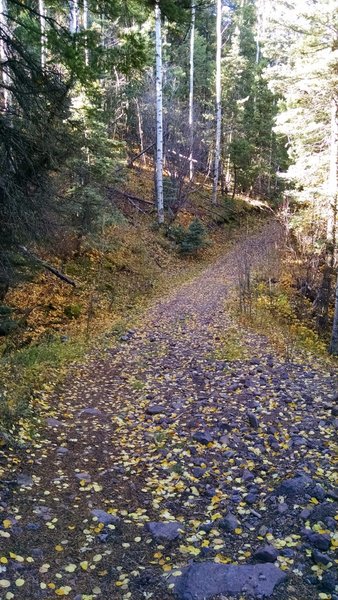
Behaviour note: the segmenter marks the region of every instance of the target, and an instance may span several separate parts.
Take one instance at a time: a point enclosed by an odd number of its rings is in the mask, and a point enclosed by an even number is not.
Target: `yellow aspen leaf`
[[[72,573],[76,570],[77,567],[76,564],[71,564],[73,563],[69,564],[63,569],[67,572]]]
[[[8,519],[4,519],[3,522],[3,527],[6,529],[10,528],[12,526],[12,522]]]
[[[168,572],[172,570],[172,567],[170,565],[166,564],[164,564],[162,568],[164,570],[162,571]]]
[[[58,552],[62,552],[64,549],[62,545],[59,544],[55,546],[55,550]]]
[[[88,561],[83,561],[80,564],[80,566],[85,572],[88,568]]]
[[[0,557],[0,563],[2,564],[6,564],[8,563],[8,559],[5,557]]]
[[[21,587],[25,584],[25,580],[21,578],[19,578],[15,580],[15,584],[17,587]]]
[[[50,567],[50,564],[46,563],[42,565],[39,569],[40,574],[47,573]]]
[[[216,513],[211,516],[211,520],[214,521],[218,519],[221,519],[222,517],[223,516],[219,513]]]
[[[93,562],[100,562],[102,559],[102,555],[100,554],[98,554],[93,557]]]
[[[9,580],[4,579],[0,579],[0,589],[4,589],[10,587],[11,583]]]
[[[72,588],[69,586],[64,586],[55,590],[55,594],[59,596],[64,596],[69,595],[70,592]]]

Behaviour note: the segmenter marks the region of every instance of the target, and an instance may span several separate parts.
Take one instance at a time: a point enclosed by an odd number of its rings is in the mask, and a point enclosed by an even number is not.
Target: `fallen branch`
[[[75,281],[71,279],[53,266],[47,263],[30,251],[24,246],[19,246],[19,251],[41,265],[47,270],[66,283],[75,287],[76,287]]]
[[[141,152],[137,155],[129,159],[128,164],[129,167],[131,167],[135,161],[151,149],[155,146],[156,142],[154,142],[147,147]]]
[[[121,195],[130,200],[143,203],[152,206],[154,209],[154,204],[152,201],[133,195],[127,192],[122,191],[115,188],[110,188],[110,191]]]

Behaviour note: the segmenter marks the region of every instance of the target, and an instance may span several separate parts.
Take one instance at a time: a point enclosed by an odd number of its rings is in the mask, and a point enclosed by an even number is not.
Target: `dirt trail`
[[[181,600],[212,598],[213,586],[197,592],[195,573],[183,569],[194,561],[203,561],[209,565],[275,564],[288,577],[271,592],[271,598],[294,600],[336,597],[333,552],[337,542],[335,514],[337,492],[334,486],[334,444],[337,425],[334,380],[329,370],[304,362],[284,363],[268,346],[266,338],[239,329],[226,312],[223,302],[237,283],[237,265],[247,259],[260,271],[268,261],[275,260],[280,229],[272,222],[263,231],[237,243],[227,255],[149,310],[139,328],[126,334],[119,345],[73,371],[52,399],[52,412],[34,445],[20,452],[1,450],[0,459],[5,471],[0,491],[0,600],[50,600],[64,595],[73,600],[145,599],[170,600],[176,591]],[[224,356],[224,340],[231,335],[243,344],[243,355],[235,361]],[[253,556],[258,547],[268,544],[269,556]],[[251,598],[250,588],[243,588],[241,598]],[[269,566],[265,580],[275,577]],[[264,596],[257,586],[255,598]]]

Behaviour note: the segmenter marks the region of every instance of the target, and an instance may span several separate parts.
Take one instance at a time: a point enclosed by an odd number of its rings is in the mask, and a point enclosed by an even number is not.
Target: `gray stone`
[[[40,548],[32,548],[30,551],[30,555],[34,558],[40,560],[42,560],[44,556],[43,550]]]
[[[326,493],[324,489],[320,484],[316,484],[314,487],[312,494],[318,501],[322,502],[324,501],[326,497]]]
[[[238,520],[233,514],[229,513],[230,514],[227,514],[225,518],[219,521],[218,524],[222,529],[228,532],[232,532],[233,531],[240,526],[240,522]]]
[[[200,467],[193,467],[192,470],[192,474],[195,478],[199,478],[203,476],[206,471],[206,470]]]
[[[336,520],[335,519],[331,517],[327,517],[326,519],[325,517],[325,524],[329,530],[334,531],[336,530],[338,524]]]
[[[75,473],[75,477],[80,480],[83,480],[89,483],[90,481],[91,483],[91,478],[90,474],[89,474],[85,472],[81,472],[79,473]]]
[[[272,564],[254,565],[222,565],[207,561],[203,563],[194,563],[184,569],[180,577],[170,578],[169,582],[174,584],[174,590],[179,600],[207,600],[217,595],[223,594],[226,595],[245,594],[245,597],[261,598],[271,596],[276,586],[286,579],[286,574]]]
[[[17,475],[17,484],[22,487],[31,487],[33,484],[33,480],[31,476],[28,474],[22,473]]]
[[[115,524],[119,522],[119,518],[118,517],[107,512],[101,509],[94,509],[90,512],[93,517],[97,517],[97,518],[99,522],[105,524],[103,525]]]
[[[253,473],[247,469],[244,469],[242,474],[242,478],[244,482],[251,481],[255,478]]]
[[[146,412],[149,415],[153,415],[162,414],[166,412],[166,411],[165,407],[158,405],[151,405],[147,407]]]
[[[172,541],[178,538],[180,534],[180,530],[182,527],[181,523],[175,522],[148,522],[147,526],[153,538],[158,541]]]
[[[258,429],[259,425],[259,422],[255,414],[251,412],[248,412],[247,414],[250,426],[256,429]]]
[[[326,551],[330,548],[331,540],[329,534],[324,534],[312,533],[308,535],[308,539],[311,545],[320,550]]]
[[[65,455],[69,453],[69,449],[65,447],[61,447],[63,446],[57,448],[57,454],[63,456],[61,455]]]
[[[79,417],[86,416],[103,416],[104,414],[102,411],[96,408],[92,407],[88,407],[84,409],[83,409],[79,412],[77,416]]]
[[[276,548],[269,544],[265,544],[267,545],[262,546],[257,549],[253,555],[254,559],[264,563],[272,563],[276,561],[278,556],[278,552]]]
[[[245,498],[246,503],[251,505],[255,503],[257,500],[257,494],[253,493],[249,493]]]
[[[314,484],[312,479],[306,475],[301,475],[293,478],[287,479],[283,482],[278,487],[275,491],[275,496],[284,496],[291,497],[304,494],[304,492],[313,487]]]
[[[330,557],[316,549],[315,548],[312,552],[312,557],[315,563],[325,565],[329,564],[331,561]]]
[[[226,435],[222,435],[219,440],[222,445],[229,446],[229,441],[230,441],[228,436]]]
[[[209,432],[198,431],[193,434],[193,440],[194,440],[204,445],[206,445],[214,440]]]
[[[50,521],[53,517],[52,509],[50,507],[42,505],[39,505],[34,508],[34,513],[46,521]]]
[[[50,427],[56,428],[64,426],[64,423],[63,423],[57,419],[52,417],[48,417],[46,420],[46,424]]]
[[[284,514],[284,513],[288,512],[289,508],[289,506],[285,503],[281,503],[279,504],[277,509],[280,514]]]
[[[323,575],[320,585],[320,587],[323,591],[331,593],[335,591],[335,589],[338,584],[338,580],[337,576],[333,573],[328,572]]]
[[[306,508],[301,511],[300,516],[303,520],[307,520],[310,516],[312,512],[312,510]]]

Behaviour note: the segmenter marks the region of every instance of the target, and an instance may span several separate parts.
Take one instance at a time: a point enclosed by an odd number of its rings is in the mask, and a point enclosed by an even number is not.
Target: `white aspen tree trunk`
[[[337,201],[337,190],[338,186],[337,181],[337,170],[338,148],[338,119],[337,121],[338,113],[336,100],[332,98],[331,107],[331,123],[330,146],[330,161],[328,181],[328,187],[329,209],[327,228],[327,241],[335,246],[336,240],[336,223]]]
[[[189,122],[190,142],[189,165],[189,178],[191,182],[194,174],[193,159],[194,131],[194,57],[195,35],[195,31],[196,9],[192,3],[191,12],[191,22],[190,45],[190,73],[189,96]],[[191,0],[193,2],[196,0]]]
[[[69,31],[72,35],[78,32],[79,31],[78,14],[78,0],[69,0]]]
[[[164,222],[164,211],[163,188],[163,112],[162,65],[162,54],[161,19],[161,10],[157,1],[155,8],[155,21],[156,43],[156,192],[158,219],[158,223],[161,224]]]
[[[331,267],[334,268],[337,256],[337,235],[336,230],[337,222],[337,200],[338,188],[337,173],[338,151],[338,112],[337,99],[333,99],[331,107],[331,131],[330,154],[330,168],[328,184],[328,190],[330,202],[330,214],[328,224],[328,240],[332,247]],[[330,348],[330,353],[336,356],[338,355],[338,273],[335,292],[335,307]]]
[[[0,42],[0,73],[2,84],[2,92],[1,94],[4,111],[8,111],[10,104],[10,91],[8,88],[10,84],[10,79],[8,69],[8,56],[9,52],[6,37],[9,36],[8,13],[7,0],[0,0],[0,27],[1,31]]]
[[[138,99],[135,99],[135,103],[137,112],[138,127],[140,143],[140,151],[143,155],[141,156],[143,164],[146,164],[146,157],[144,153],[144,143],[143,128],[141,111],[140,106]]]
[[[226,170],[225,177],[227,188],[229,189],[231,181],[231,158],[229,150],[228,153],[226,161]],[[232,126],[233,116],[232,114],[231,121],[231,127],[230,131],[228,135],[227,144],[228,149],[229,149],[233,139],[233,131]]]
[[[222,40],[222,0],[216,0],[216,7],[217,11],[216,22],[216,34],[217,38],[216,57],[216,130],[215,147],[214,170],[213,184],[212,201],[213,205],[217,205],[217,195],[219,174],[221,143],[221,122],[222,118],[221,99],[221,62]]]
[[[39,0],[39,10],[40,30],[41,58],[40,57],[41,63],[41,68],[44,69],[46,65],[47,51],[46,25],[46,8],[43,0]]]
[[[89,23],[88,10],[88,0],[83,0],[83,29],[86,31],[88,28]],[[85,65],[88,66],[89,64],[89,53],[87,41],[87,35],[85,38]]]
[[[338,356],[338,276],[337,279],[335,291],[335,309],[333,323],[331,340],[330,347],[330,354],[335,355],[333,356]]]

